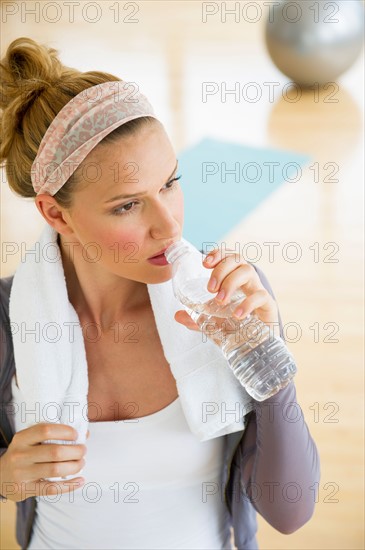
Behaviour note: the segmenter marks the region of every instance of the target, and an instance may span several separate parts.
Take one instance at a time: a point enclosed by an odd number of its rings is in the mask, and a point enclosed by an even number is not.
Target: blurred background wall
[[[206,137],[259,149],[266,148],[309,155],[311,160],[303,168],[297,181],[286,181],[222,236],[228,247],[254,242],[262,252],[258,265],[266,274],[276,295],[290,349],[296,357],[299,371],[296,377],[297,395],[307,423],[319,449],[322,475],[314,517],[302,529],[291,535],[279,534],[259,516],[258,541],[261,549],[364,549],[363,520],[363,412],[363,174],[364,59],[362,51],[352,65],[328,87],[307,89],[290,88],[291,79],[283,74],[271,60],[264,41],[265,24],[271,2],[209,2],[190,1],[86,2],[73,2],[1,2],[1,56],[14,38],[26,36],[58,49],[63,63],[83,71],[102,70],[137,83],[150,100],[169,135],[178,155]],[[29,247],[38,237],[44,222],[32,200],[21,199],[10,191],[3,170],[1,176],[1,243],[16,243],[18,247],[13,255],[1,255],[1,277],[13,274],[22,257],[22,247]],[[0,503],[2,549],[18,548],[15,538],[15,503]],[[217,93],[202,100],[205,83],[213,83]],[[287,243],[296,243],[301,255],[294,261]],[[223,97],[221,92],[236,87],[241,91],[238,102],[233,94]],[[273,256],[266,243],[276,243]],[[211,212],[211,216],[220,216],[219,210]],[[185,182],[186,189],[195,182]]]

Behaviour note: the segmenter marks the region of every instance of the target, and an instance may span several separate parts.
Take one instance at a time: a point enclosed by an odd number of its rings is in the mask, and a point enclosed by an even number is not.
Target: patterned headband
[[[140,117],[147,116],[157,118],[151,105],[145,96],[136,90],[136,84],[132,82],[118,81],[109,81],[86,89],[73,98],[61,109],[48,128],[40,144],[38,152],[31,169],[31,178],[33,187],[37,194],[45,193],[53,196],[66,182],[89,153],[104,137],[116,128],[129,121]]]

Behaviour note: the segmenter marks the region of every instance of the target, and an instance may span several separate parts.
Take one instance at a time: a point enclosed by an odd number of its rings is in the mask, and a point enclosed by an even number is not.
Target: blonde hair
[[[67,102],[87,88],[109,81],[119,81],[123,80],[109,73],[97,71],[82,72],[62,64],[58,57],[58,51],[36,42],[32,38],[22,37],[12,41],[0,63],[0,107],[2,111],[0,115],[0,164],[5,166],[7,180],[11,189],[23,198],[31,198],[36,196],[31,180],[31,168],[41,141],[47,129],[57,114]],[[152,117],[140,117],[120,126],[105,137],[98,145],[116,142],[121,137],[134,134],[144,125],[159,122]],[[67,209],[72,207],[73,191],[81,186],[82,182],[78,175],[82,167],[82,163],[54,197],[60,206]]]

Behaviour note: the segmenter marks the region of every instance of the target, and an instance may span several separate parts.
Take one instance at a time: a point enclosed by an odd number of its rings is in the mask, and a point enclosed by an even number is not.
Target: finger
[[[216,248],[210,251],[202,260],[204,265],[210,267],[208,266],[213,266],[215,263],[215,256],[218,251],[219,251],[219,247],[216,247]]]
[[[181,310],[175,313],[175,320],[181,324],[182,324],[188,328],[195,330],[200,330],[198,325],[194,322],[187,312],[183,310]]]
[[[61,482],[62,481],[52,482],[41,479],[40,481],[34,482],[29,485],[29,488],[34,488],[35,491],[34,496],[44,496],[61,494],[70,492],[75,490],[81,487],[85,483],[85,479],[81,477],[77,477],[72,479]],[[29,494],[27,490],[27,495]]]
[[[222,259],[237,255],[232,251],[225,249],[223,253],[222,248],[218,247],[208,253],[203,259],[203,263],[205,267],[212,267],[216,265],[218,261],[221,261]]]
[[[78,435],[76,430],[72,427],[65,424],[60,424],[43,422],[19,431],[14,436],[18,439],[18,444],[23,446],[32,445],[36,445],[49,439],[54,440],[76,440]]]
[[[212,292],[216,292],[219,290],[221,283],[226,275],[235,269],[239,267],[239,263],[236,258],[231,255],[223,258],[221,256],[219,253],[213,256],[213,262],[208,266],[213,268],[209,281],[207,285],[207,289]]]
[[[211,274],[207,289],[213,292],[224,291],[224,296],[222,292],[214,298],[218,300],[224,300],[220,303],[225,304],[229,302],[232,295],[239,287],[245,294],[247,296],[259,290],[264,288],[256,271],[252,265],[243,260],[237,261],[237,257],[230,256],[221,261],[216,265]],[[214,287],[212,283],[214,279],[216,283]]]
[[[32,448],[32,461],[35,463],[42,463],[62,461],[78,460],[86,454],[87,450],[86,445],[82,444],[73,445],[49,443],[50,444],[41,444],[37,445]],[[23,451],[23,459],[25,459],[25,454]]]
[[[42,478],[64,477],[70,475],[76,475],[83,468],[86,463],[85,459],[79,459],[81,460],[76,460],[64,462],[65,461],[57,462],[51,462],[39,464],[33,464],[30,469],[31,475],[31,480],[36,480]]]
[[[270,322],[276,317],[277,309],[276,303],[266,289],[263,289],[246,298],[237,306],[233,312],[233,314],[237,319],[241,319],[254,312],[263,322]]]

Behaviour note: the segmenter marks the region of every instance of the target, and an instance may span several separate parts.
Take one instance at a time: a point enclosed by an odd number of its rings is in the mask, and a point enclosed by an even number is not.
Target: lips
[[[154,258],[158,256],[161,256],[167,249],[172,244],[174,243],[171,243],[159,252],[147,259],[151,259]]]

